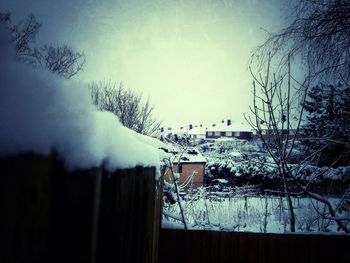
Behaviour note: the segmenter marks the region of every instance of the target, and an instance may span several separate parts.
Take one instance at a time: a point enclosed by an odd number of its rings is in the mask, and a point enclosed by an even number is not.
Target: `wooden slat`
[[[49,228],[48,222],[49,214],[49,205],[51,197],[49,187],[52,177],[45,175],[52,174],[53,164],[50,159],[43,158],[38,156],[21,156],[17,158],[0,158],[0,262],[45,262],[45,255],[41,251],[47,251],[47,239]]]
[[[72,262],[76,263],[99,262],[157,262],[158,250],[158,237],[160,225],[161,195],[156,196],[156,190],[155,169],[138,167],[134,169],[120,170],[112,174],[102,173],[100,208],[96,209],[94,202],[96,195],[96,175],[102,168],[68,172],[56,156],[46,157],[30,154],[13,157],[0,158],[0,262],[48,262],[53,263]],[[97,244],[92,238],[97,232]],[[95,258],[92,248],[97,247]],[[158,193],[162,193],[162,187],[160,183]],[[99,215],[92,215],[99,211]]]
[[[268,259],[269,255],[269,243],[267,242],[265,242],[264,235],[257,235],[258,243],[257,241],[258,247],[258,261],[256,262],[265,263],[269,263]]]
[[[189,231],[181,230],[161,229],[160,234],[159,263],[180,262],[199,262],[203,263],[210,262],[267,262],[271,263],[276,262],[317,262],[316,260],[324,259],[330,262],[350,262],[350,235],[332,235],[280,234],[243,233],[233,233],[209,231]]]
[[[135,169],[120,170],[112,175],[105,174],[103,178],[101,203],[99,225],[98,262],[105,262],[109,260],[117,262],[155,262],[155,254],[153,249],[154,239],[154,226],[156,212],[155,209],[155,171],[152,167],[146,169],[139,167]]]

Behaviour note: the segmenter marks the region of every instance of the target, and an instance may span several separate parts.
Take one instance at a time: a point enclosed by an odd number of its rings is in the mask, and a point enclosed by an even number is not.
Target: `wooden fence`
[[[345,235],[287,234],[267,234],[253,233],[201,231],[191,231],[179,230],[161,229],[160,234],[159,263],[175,263],[198,262],[202,263],[211,262],[264,262],[268,263],[309,262],[319,262],[350,263],[350,235]]]
[[[155,180],[155,169],[138,167],[134,169],[119,170],[112,174],[108,174],[101,168],[71,172],[67,172],[60,161],[54,155],[47,157],[30,154],[16,157],[0,158],[0,262],[61,262],[87,263],[98,262],[157,262],[158,250],[158,235],[160,222],[161,186],[160,182]]]

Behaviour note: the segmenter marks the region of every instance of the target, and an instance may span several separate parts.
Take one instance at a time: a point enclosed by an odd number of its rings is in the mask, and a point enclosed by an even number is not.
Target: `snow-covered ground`
[[[206,168],[207,183],[209,187],[200,189],[195,196],[187,194],[181,204],[184,208],[187,226],[191,229],[205,229],[209,230],[284,233],[290,231],[290,217],[287,203],[285,198],[271,195],[265,197],[262,193],[276,193],[280,191],[278,184],[273,181],[276,177],[276,168],[274,163],[258,141],[252,142],[244,142],[236,140],[221,142],[209,142],[196,146],[207,159]],[[338,232],[338,225],[332,220],[327,207],[322,203],[308,197],[293,197],[292,199],[296,220],[295,227],[297,232]],[[302,165],[303,170],[297,169],[294,176],[304,182],[320,183],[327,179],[331,183],[344,184],[344,190],[348,179],[350,166],[346,167],[331,168],[325,167],[320,168],[312,165]],[[349,224],[350,220],[343,220],[344,218],[350,218],[350,201],[348,196],[340,202],[341,194],[337,193],[338,197],[328,197],[323,193],[319,192],[321,198],[327,198],[335,212],[335,217],[340,218],[345,225]],[[178,203],[171,205],[165,201],[162,226],[166,228],[184,228]],[[261,181],[265,181],[264,188],[260,188]],[[293,168],[299,164],[294,163],[289,166]],[[224,190],[233,191],[229,195]],[[341,213],[343,204],[346,209]]]
[[[276,196],[244,197],[245,196],[223,197],[212,196],[207,198],[201,197],[197,199],[191,199],[188,195],[188,198],[182,201],[185,208],[186,221],[189,227],[193,229],[199,229],[229,231],[254,232],[281,233],[285,233],[290,231],[290,227],[288,207],[285,198]],[[327,211],[326,207],[322,204],[309,198],[303,197],[296,197],[292,199],[296,217],[296,232],[337,232],[337,226],[334,221],[323,218],[316,210],[320,212]],[[162,228],[183,228],[181,221],[173,218],[181,219],[179,207],[177,204],[171,205],[165,204],[164,208],[170,216],[163,216]],[[332,204],[340,200],[331,196],[329,200]]]

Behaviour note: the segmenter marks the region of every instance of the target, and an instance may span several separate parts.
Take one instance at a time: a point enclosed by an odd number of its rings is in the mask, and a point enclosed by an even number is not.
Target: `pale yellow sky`
[[[124,86],[143,93],[144,97],[149,97],[155,107],[155,115],[164,121],[165,125],[211,124],[229,116],[234,120],[242,120],[244,112],[248,111],[248,106],[252,103],[251,88],[251,78],[247,70],[247,63],[253,48],[265,39],[267,30],[276,30],[281,26],[282,18],[281,1],[275,0],[258,1],[254,0],[189,0],[175,1],[171,0],[89,1],[82,0],[78,2],[64,1],[59,4],[55,3],[51,5],[43,0],[39,0],[25,8],[25,1],[9,1],[7,8],[19,17],[31,11],[43,22],[43,36],[49,35],[53,41],[66,42],[77,49],[85,51],[87,61],[84,71],[77,78],[87,83],[93,81],[109,81],[122,82]]]

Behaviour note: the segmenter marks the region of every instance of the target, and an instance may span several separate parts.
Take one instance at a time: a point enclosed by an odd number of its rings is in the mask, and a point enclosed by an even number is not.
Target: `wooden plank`
[[[177,235],[178,245],[179,245],[176,250],[173,251],[174,254],[178,253],[179,255],[177,256],[179,260],[180,261],[173,261],[176,262],[192,262],[192,261],[195,256],[193,252],[193,246],[196,242],[193,242],[193,237],[196,233],[181,231],[173,231],[176,232],[181,235]],[[168,245],[172,246],[169,244],[168,244]]]
[[[154,202],[155,210],[154,219],[155,217],[153,228],[154,233],[153,234],[153,252],[152,256],[154,262],[159,262],[158,258],[159,252],[158,254],[159,246],[159,235],[161,224],[162,215],[163,195],[163,185],[164,179],[162,175],[156,182],[155,193],[155,198]]]
[[[350,235],[325,235],[271,234],[249,233],[234,233],[203,231],[195,231],[175,230],[161,229],[160,234],[161,241],[159,263],[180,262],[267,262],[316,262],[317,259],[323,259],[333,262],[350,262]],[[166,244],[167,250],[163,244]],[[164,253],[168,254],[165,257]]]
[[[232,260],[231,251],[232,253],[231,245],[230,234],[225,232],[220,232],[218,236],[219,240],[219,247],[218,252],[219,256],[219,262],[233,262]]]
[[[138,167],[134,169],[120,170],[111,175],[105,174],[103,178],[99,226],[98,262],[103,262],[108,260],[122,262],[155,262],[153,246],[154,241],[155,201],[155,168],[146,168]]]
[[[194,253],[186,254],[189,252],[193,252],[192,247],[193,242],[191,240],[191,233],[186,232],[182,231],[177,231],[169,229],[161,229],[160,234],[159,258],[159,262],[175,263],[182,262],[190,262],[190,257]],[[188,245],[188,244],[192,245],[189,248]],[[173,242],[168,242],[171,240]]]
[[[75,262],[95,262],[91,256],[93,243],[91,238],[97,230],[97,262],[110,262],[115,260],[125,262],[156,262],[158,254],[157,248],[158,240],[157,232],[159,228],[161,196],[156,199],[155,184],[155,168],[140,168],[121,170],[110,176],[104,172],[102,176],[101,195],[101,208],[98,217],[98,228],[93,228],[92,220],[94,211],[99,211],[93,208],[96,182],[96,174],[100,169],[81,170],[69,174],[55,155],[48,157],[30,154],[14,157],[0,158],[0,262]],[[156,209],[156,202],[160,203]]]
[[[288,247],[289,245],[288,239],[289,241],[289,236],[288,234],[284,235],[272,234],[274,235],[266,235],[266,239],[268,239],[272,236],[273,236],[275,243],[275,250],[274,252],[270,251],[274,254],[275,262],[283,262],[288,261],[290,255]]]
[[[51,160],[40,156],[28,155],[22,155],[16,157],[0,158],[0,209],[1,213],[0,220],[0,262],[45,262],[46,258],[42,251],[46,251],[47,247],[47,242],[49,210],[50,194],[49,187],[51,178],[50,175],[53,169]]]
[[[272,263],[276,263],[278,262],[277,257],[277,255],[279,247],[278,248],[277,243],[276,236],[273,234],[263,234],[264,242],[268,243],[268,255],[267,262]]]
[[[207,257],[208,250],[203,249],[202,242],[207,242],[210,240],[207,238],[205,238],[204,233],[205,235],[204,231],[200,230],[200,231],[193,232],[195,231],[189,231],[190,238],[192,241],[192,255],[190,261],[193,262],[193,260],[197,260],[199,262],[203,262],[204,258]]]
[[[214,233],[210,233],[210,244],[208,244],[211,248],[209,249],[210,255],[209,253],[209,258],[211,262],[220,262],[220,245],[221,247],[220,238],[220,232],[212,232]]]
[[[258,254],[259,254],[257,262],[264,263],[268,263],[269,249],[269,244],[270,243],[266,242],[266,234],[257,234],[257,236],[258,242],[257,240],[258,246]]]
[[[250,263],[255,263],[259,261],[259,245],[257,236],[258,236],[257,234],[253,233],[247,233],[247,237],[248,247],[246,260],[243,261]]]
[[[350,262],[350,250],[349,252],[350,244],[350,237],[348,236],[341,236],[338,238],[339,240],[340,241],[336,240],[332,242],[336,245],[338,244],[336,253],[339,253],[335,256],[338,258],[338,262],[345,263],[346,263]]]
[[[238,256],[239,262],[246,262],[247,258],[248,258],[249,248],[249,237],[248,239],[249,233],[236,233],[240,236],[239,237],[238,244],[239,242],[238,251]]]
[[[59,165],[55,167],[52,185],[52,196],[50,206],[50,213],[49,252],[49,262],[90,262],[91,258],[92,215],[93,211],[93,202],[97,169],[93,169],[86,171],[76,171],[73,173],[67,173],[63,166]]]

